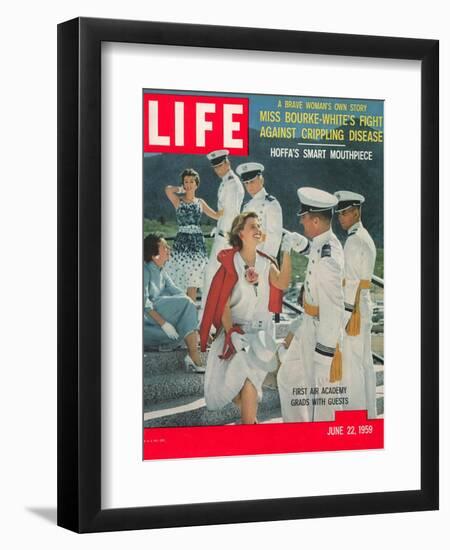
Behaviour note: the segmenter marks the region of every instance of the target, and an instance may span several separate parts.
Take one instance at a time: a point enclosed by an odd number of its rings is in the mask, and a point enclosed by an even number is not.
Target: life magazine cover
[[[144,89],[143,94],[143,284],[143,455],[146,460],[156,459],[384,448],[384,373],[383,180],[384,105],[383,100]]]

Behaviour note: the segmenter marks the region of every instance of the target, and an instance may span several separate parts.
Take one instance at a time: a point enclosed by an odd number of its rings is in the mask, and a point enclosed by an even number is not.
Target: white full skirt
[[[267,374],[270,370],[275,370],[277,366],[275,356],[271,362],[264,362],[258,359],[255,355],[245,351],[240,351],[236,353],[228,360],[220,359],[218,356],[222,354],[225,336],[224,330],[219,335],[212,344],[209,352],[205,376],[205,397],[206,405],[209,410],[216,410],[222,408],[233,400],[239,393],[247,379],[251,382],[257,391],[258,397],[258,403],[262,398],[262,385]]]

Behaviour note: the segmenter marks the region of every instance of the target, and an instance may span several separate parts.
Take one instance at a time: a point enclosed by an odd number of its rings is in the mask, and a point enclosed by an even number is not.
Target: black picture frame
[[[85,18],[78,18],[58,25],[58,520],[58,525],[77,532],[91,532],[247,522],[429,510],[438,509],[439,452],[438,443],[438,320],[439,316],[438,275],[439,242],[438,145],[439,132],[438,89],[439,42],[431,40],[182,24]],[[102,41],[200,47],[416,60],[421,62],[421,420],[421,490],[177,505],[102,510],[101,505],[101,150],[101,45]]]

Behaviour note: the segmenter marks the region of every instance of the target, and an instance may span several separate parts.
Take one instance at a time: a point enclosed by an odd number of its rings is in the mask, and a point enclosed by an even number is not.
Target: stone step
[[[204,388],[204,374],[192,373],[183,372],[181,368],[179,371],[146,377],[144,376],[143,390],[144,404],[144,408],[158,403],[170,401],[187,396],[203,396]]]
[[[263,410],[264,411],[258,410],[258,424],[275,423],[282,423],[281,408],[274,408],[276,409],[271,409],[267,411]],[[236,425],[240,424],[240,420],[229,423],[228,425]]]
[[[231,403],[219,411],[207,411],[203,397],[194,398],[186,396],[165,403],[149,407],[144,416],[144,427],[200,426],[205,425],[223,425],[239,423],[240,418],[239,409]],[[263,399],[258,408],[258,419],[259,423],[272,422],[282,422],[281,411],[278,393],[272,390],[263,390]],[[382,418],[384,414],[384,397],[382,390],[378,390],[376,399],[377,417]]]
[[[376,402],[377,416],[380,417],[385,414],[384,413],[384,386],[379,386],[381,387],[377,387],[376,394]]]
[[[203,397],[191,399],[182,398],[165,402],[163,407],[157,405],[151,406],[144,412],[144,427],[196,426],[207,425],[222,425],[239,421],[240,417],[240,413],[238,407],[231,403],[219,410],[215,411],[208,411]],[[263,398],[258,407],[258,414],[265,418],[272,410],[276,416],[280,416],[280,404],[278,392],[271,390],[263,390]]]
[[[176,351],[164,352],[145,352],[143,361],[144,379],[146,379],[150,382],[152,377],[154,376],[172,373],[178,373],[183,371],[184,363],[184,358],[187,354],[187,350],[174,350]],[[384,384],[384,365],[380,364],[375,364],[374,367],[376,375],[376,385],[379,386]],[[201,353],[204,365],[206,365],[208,355],[208,351]]]
[[[175,400],[187,397],[198,398],[203,397],[204,389],[204,374],[190,373],[185,372],[181,366],[183,363],[184,352],[178,352],[167,354],[163,354],[166,361],[162,361],[160,357],[156,360],[147,356],[144,360],[144,372],[143,389],[144,409],[147,410],[154,406],[159,406]],[[375,366],[376,376],[377,393],[384,391],[384,372],[382,364]],[[381,414],[383,413],[383,403],[380,404]],[[175,360],[169,358],[175,356]],[[276,391],[276,389],[272,389],[269,391]],[[206,363],[206,356],[204,360]]]
[[[378,397],[377,396],[376,403],[377,413],[377,417],[382,418],[384,415],[384,397],[382,396]]]
[[[184,371],[184,359],[187,354],[187,350],[173,350],[175,351],[160,352],[156,351],[148,352],[144,352],[143,364],[144,378],[149,378],[154,376],[172,373],[178,373]],[[203,363],[206,364],[208,352],[199,354],[202,356]]]
[[[281,409],[278,411],[276,411],[272,413],[268,416],[266,417],[262,417],[262,416],[258,418],[258,422],[259,424],[278,423],[282,423]]]
[[[377,387],[385,385],[384,384],[384,365],[380,364],[375,364],[374,367],[376,378],[376,385]]]

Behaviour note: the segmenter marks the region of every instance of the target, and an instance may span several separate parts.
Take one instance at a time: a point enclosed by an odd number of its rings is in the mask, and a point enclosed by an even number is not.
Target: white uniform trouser
[[[204,274],[204,280],[202,290],[201,312],[203,312],[205,305],[211,282],[220,265],[217,259],[217,255],[221,250],[232,247],[228,243],[226,238],[216,233],[210,255]]]
[[[363,410],[367,409],[368,414],[368,418],[376,418],[377,414],[376,407],[376,376],[373,363],[371,344],[371,316],[361,315],[360,335],[356,336],[350,336],[346,333],[344,334],[343,349],[343,376],[342,385],[346,385],[349,398],[349,404],[344,407],[347,410]]]
[[[340,384],[329,382],[329,367],[323,367],[314,363],[316,340],[316,322],[313,317],[306,315],[303,322],[296,332],[285,355],[277,376],[278,387],[280,398],[283,421],[290,422],[334,421],[335,411],[342,409],[341,405],[337,405],[333,402],[342,395],[322,392],[323,388],[336,387]]]

